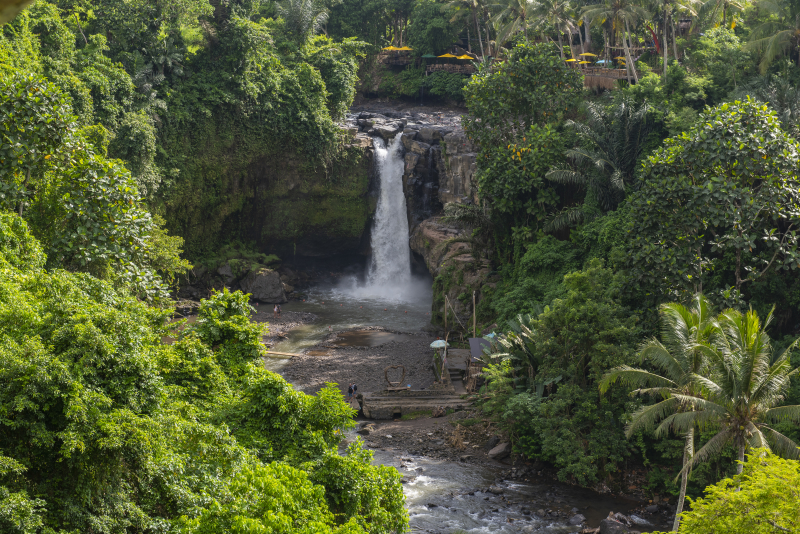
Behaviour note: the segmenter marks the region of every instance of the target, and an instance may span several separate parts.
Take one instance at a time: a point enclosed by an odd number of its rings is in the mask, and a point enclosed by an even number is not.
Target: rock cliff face
[[[402,135],[404,165],[403,188],[406,199],[410,232],[410,245],[413,252],[421,258],[434,279],[434,298],[431,321],[438,325],[444,324],[444,313],[447,305],[449,326],[457,325],[458,320],[465,325],[472,313],[472,297],[474,291],[478,304],[492,284],[487,283],[489,268],[485,261],[474,258],[463,231],[456,226],[443,223],[439,217],[444,204],[452,202],[475,204],[479,202],[475,180],[476,164],[476,148],[466,137],[457,120],[439,121],[413,113],[386,111],[381,113],[363,112],[350,119],[361,135],[379,136],[388,142],[397,135]]]
[[[439,122],[428,117],[422,118],[416,113],[405,113],[385,110],[383,113],[362,112],[352,117],[351,122],[360,134],[382,137],[387,143],[397,135],[402,135],[402,143],[405,151],[403,185],[409,220],[409,227],[413,233],[421,222],[441,212],[443,205],[448,202],[477,203],[477,188],[474,183],[475,163],[475,148],[466,137],[457,120]]]

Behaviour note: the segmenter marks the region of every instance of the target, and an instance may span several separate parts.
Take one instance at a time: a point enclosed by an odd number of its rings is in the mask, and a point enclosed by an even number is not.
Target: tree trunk
[[[558,34],[558,42],[560,50],[561,58],[563,60],[565,59],[562,42],[561,33],[559,29],[557,28],[556,30]],[[526,36],[526,40],[527,42],[527,38]]]
[[[664,34],[664,39],[662,44],[664,61],[663,68],[663,82],[666,83],[667,77],[668,53],[668,12],[665,4],[664,11],[664,24],[663,28]]]
[[[631,71],[633,71],[633,78],[638,84],[638,80],[630,51],[630,48],[628,42],[628,38],[630,34],[628,30],[628,22],[626,19],[624,22],[625,26],[623,30],[622,40],[626,58],[626,69],[629,85],[630,83],[631,75]]]
[[[673,53],[676,63],[679,60],[678,55],[677,44],[675,28],[676,24],[673,17],[672,19],[672,37]]]
[[[487,52],[489,56],[493,56],[493,52],[491,46],[491,42],[489,28],[489,24],[487,23],[485,27],[487,42]]]
[[[468,34],[467,44],[468,46],[467,51],[471,53],[471,39],[469,26],[467,26],[467,30]]]
[[[588,17],[584,17],[585,44],[587,48],[591,48],[592,40],[591,42],[590,25],[590,21]]]
[[[676,532],[678,531],[680,523],[680,516],[682,512],[686,495],[686,491],[689,475],[689,470],[682,472],[680,492],[677,504],[675,517],[672,530]],[[694,429],[692,428],[687,433],[685,443],[683,459],[683,469],[690,462],[693,455],[693,445]]]
[[[25,196],[24,192],[29,181],[30,177],[30,167],[26,171],[26,177],[22,185],[23,193],[18,206],[18,214],[21,218],[23,214],[23,209]]]
[[[478,14],[473,13],[476,27],[476,30],[479,41],[482,60],[484,56],[484,51],[480,29],[478,24],[477,15]]]
[[[739,446],[738,455],[737,474],[741,474],[743,470],[743,465],[745,457],[745,444],[743,441]]]
[[[584,46],[584,42],[580,27],[577,27],[579,38],[581,50],[582,54],[586,52],[586,50]]]

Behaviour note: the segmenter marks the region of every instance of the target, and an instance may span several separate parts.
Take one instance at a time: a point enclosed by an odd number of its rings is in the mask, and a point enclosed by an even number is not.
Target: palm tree
[[[455,13],[450,22],[455,22],[459,17],[462,12],[461,9],[464,8],[469,11],[469,16],[475,24],[476,31],[479,41],[481,52],[481,57],[485,56],[482,38],[480,28],[478,21],[478,12],[482,11],[483,6],[480,0],[452,0],[445,5],[445,9],[453,9]]]
[[[299,43],[304,42],[310,35],[314,34],[322,28],[328,18],[328,11],[322,4],[315,0],[284,0],[277,5],[278,14],[284,18],[287,29]]]
[[[561,58],[564,59],[564,54],[561,34],[566,33],[568,37],[568,43],[572,52],[572,31],[575,27],[572,16],[572,10],[570,0],[539,0],[533,4],[533,14],[535,19],[554,28],[558,36],[558,43],[561,54]]]
[[[770,338],[765,331],[772,319],[771,311],[763,325],[753,309],[745,313],[730,309],[722,313],[717,320],[717,331],[713,341],[714,349],[711,358],[714,372],[710,378],[696,372],[694,380],[703,390],[703,398],[695,399],[693,417],[673,420],[673,428],[684,431],[696,424],[706,426],[710,423],[719,425],[719,431],[697,452],[688,466],[684,466],[683,473],[692,466],[718,454],[726,445],[733,445],[738,453],[737,473],[741,473],[746,451],[751,448],[773,448],[786,457],[798,458],[798,445],[789,438],[769,426],[768,423],[785,421],[800,422],[800,405],[775,407],[783,401],[791,379],[800,369],[791,370],[789,356],[799,340],[794,341],[774,362]]]
[[[631,97],[621,96],[610,107],[600,102],[590,102],[585,105],[585,120],[579,122],[568,120],[565,125],[574,131],[578,138],[578,147],[566,151],[566,155],[578,170],[564,169],[550,170],[545,177],[553,182],[581,187],[587,190],[605,211],[615,209],[624,197],[626,187],[633,186],[637,163],[651,128],[646,118],[650,108],[646,103],[638,104]],[[567,208],[552,219],[546,226],[546,231],[557,231],[581,221],[586,217],[583,206]]]
[[[631,421],[626,428],[626,434],[629,438],[638,431],[655,431],[656,437],[668,433],[677,415],[694,411],[694,398],[700,395],[701,389],[693,377],[703,374],[708,369],[709,339],[716,327],[709,302],[701,294],[694,298],[691,308],[675,303],[664,304],[659,308],[662,343],[654,338],[644,343],[640,350],[641,358],[650,362],[658,371],[653,372],[626,366],[615,368],[605,375],[598,386],[603,394],[616,382],[636,389],[631,395],[649,394],[663,399],[653,405],[642,407],[633,414]],[[687,468],[693,455],[695,426],[690,425],[681,430],[685,441],[681,476],[681,486],[673,528],[677,532],[684,502],[689,474]]]
[[[683,11],[694,17],[697,13],[696,7],[700,4],[701,0],[656,0],[652,6],[663,13],[663,43],[662,47],[663,63],[663,70],[662,81],[666,83],[669,50],[667,45],[668,43],[668,30],[670,26],[669,21],[678,10]],[[674,27],[673,30],[673,45],[676,46],[674,39]],[[675,61],[678,59],[676,49],[675,56]]]
[[[708,20],[715,22],[719,19],[720,14],[722,18],[721,22],[723,27],[726,26],[728,13],[732,11],[741,11],[746,6],[746,2],[741,0],[706,0],[701,6],[699,10],[699,15],[703,17],[708,16]]]
[[[631,68],[633,72],[633,79],[638,83],[638,77],[632,59],[627,39],[625,35],[626,29],[629,37],[631,26],[635,27],[637,22],[649,17],[647,11],[633,0],[605,0],[603,3],[587,6],[582,11],[581,15],[593,21],[600,21],[611,20],[613,34],[621,33],[625,53],[628,82],[631,83]]]
[[[492,6],[498,8],[499,12],[493,17],[492,21],[503,24],[499,30],[496,39],[498,47],[507,40],[511,36],[522,30],[526,43],[528,40],[527,30],[529,21],[533,16],[534,3],[529,0],[501,0],[501,2]]]
[[[800,65],[800,54],[798,50],[800,46],[800,6],[790,1],[778,2],[771,0],[762,0],[757,3],[758,7],[772,13],[775,17],[760,25],[754,29],[751,35],[751,41],[745,45],[745,49],[757,50],[762,56],[759,66],[762,76],[775,58],[784,53],[798,53],[798,65]]]

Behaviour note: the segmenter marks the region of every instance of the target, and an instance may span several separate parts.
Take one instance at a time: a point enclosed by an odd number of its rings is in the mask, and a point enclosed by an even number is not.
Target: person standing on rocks
[[[277,304],[276,307],[277,313],[277,317],[280,318],[281,316],[281,308],[280,304]]]
[[[357,384],[353,383],[352,386],[352,396],[355,397],[357,396]]]
[[[351,404],[354,391],[354,386],[351,382],[348,387],[348,394],[347,398],[349,404],[350,402]]]
[[[273,309],[273,318],[277,318],[278,316],[278,305],[276,304]]]

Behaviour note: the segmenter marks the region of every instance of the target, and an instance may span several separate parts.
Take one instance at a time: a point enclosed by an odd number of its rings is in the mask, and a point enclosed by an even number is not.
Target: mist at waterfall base
[[[405,198],[402,181],[404,170],[403,149],[400,135],[396,135],[387,145],[380,137],[374,138],[375,156],[379,178],[379,195],[371,235],[371,248],[372,254],[365,281],[361,282],[354,277],[342,282],[340,288],[356,297],[403,303],[417,302],[423,299],[429,299],[430,291],[430,279],[413,276],[411,270],[411,251],[409,245],[409,229]]]

